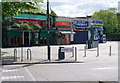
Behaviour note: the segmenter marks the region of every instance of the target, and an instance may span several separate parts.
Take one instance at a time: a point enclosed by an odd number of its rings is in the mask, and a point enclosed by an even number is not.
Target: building
[[[99,19],[94,19],[90,18],[86,19],[81,18],[83,19],[79,18],[74,18],[73,21],[74,28],[74,32],[76,33],[74,36],[74,42],[72,43],[83,44],[89,43],[90,45],[88,46],[92,47],[96,47],[99,42],[101,42],[103,34],[103,21]]]
[[[120,0],[118,3],[118,13],[120,13]]]
[[[11,47],[16,46],[25,46],[40,45],[46,45],[47,43],[47,41],[48,37],[52,37],[52,33],[51,33],[48,35],[46,24],[46,19],[47,19],[46,15],[39,15],[31,14],[23,13],[25,14],[20,14],[12,18],[12,22],[14,23],[23,24],[27,24],[31,25],[38,24],[42,27],[42,30],[29,30],[29,29],[27,30],[19,28],[13,27],[7,30],[7,38],[8,42],[6,46],[10,47],[13,46]],[[53,19],[50,15],[50,27],[52,27],[53,23]]]
[[[75,37],[72,35],[76,33],[73,31],[73,28],[72,19],[68,17],[59,17],[57,18],[56,19],[56,30],[57,30],[61,33],[61,37],[57,38],[58,45],[59,44],[69,44],[73,41],[73,37]]]

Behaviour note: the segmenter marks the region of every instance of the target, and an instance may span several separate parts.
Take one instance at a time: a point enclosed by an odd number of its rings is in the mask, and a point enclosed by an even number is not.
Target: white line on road
[[[36,81],[34,77],[27,68],[28,67],[24,67],[27,72],[34,82],[35,81]]]
[[[12,69],[14,70],[2,70],[2,72],[13,72],[18,70],[16,69]]]
[[[101,70],[112,69],[119,69],[116,67],[108,67],[104,68],[94,68],[90,70]]]
[[[2,76],[2,80],[6,80],[19,78],[23,78],[25,76]]]

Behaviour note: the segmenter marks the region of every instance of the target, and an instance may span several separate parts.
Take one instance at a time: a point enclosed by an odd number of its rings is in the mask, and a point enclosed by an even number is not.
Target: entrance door
[[[29,46],[29,32],[24,32],[24,44],[25,46]]]

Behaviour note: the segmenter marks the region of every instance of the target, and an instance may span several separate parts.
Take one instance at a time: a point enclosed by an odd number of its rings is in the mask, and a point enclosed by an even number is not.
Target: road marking
[[[116,67],[108,67],[104,68],[94,68],[90,70],[106,70],[109,69],[107,70],[112,69],[119,69]]]
[[[2,70],[2,72],[13,72],[18,70],[16,69],[12,69],[14,70]]]
[[[27,68],[28,67],[24,67],[27,72],[34,82],[35,81],[36,81],[34,77]]]
[[[19,78],[23,78],[25,76],[2,76],[2,80],[6,80]]]

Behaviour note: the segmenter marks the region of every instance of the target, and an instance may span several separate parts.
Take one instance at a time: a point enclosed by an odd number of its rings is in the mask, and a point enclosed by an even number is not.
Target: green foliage
[[[57,15],[52,9],[50,15],[53,16],[57,17]]]
[[[120,41],[120,33],[116,33],[112,34],[114,33],[110,34],[112,33],[106,35],[107,37],[106,36],[107,40],[117,41]]]
[[[34,0],[36,1],[28,2],[2,2],[2,9],[3,21],[7,16],[12,17],[16,15],[20,12],[26,11],[29,10],[35,10],[39,9],[35,6],[39,4],[37,3],[41,3],[39,2],[43,3],[43,0]]]
[[[61,37],[62,36],[60,32],[58,31],[56,31],[55,34],[57,37]]]
[[[31,26],[27,24],[20,24],[20,28],[26,30],[32,30]]]
[[[33,24],[35,25],[31,25],[33,30],[41,30],[43,28],[38,24]]]
[[[43,0],[32,0],[32,2],[23,2],[20,0],[16,0],[14,3],[14,0],[12,0],[10,3],[10,0],[2,0],[1,4],[0,5],[2,5],[2,9],[0,10],[2,13],[2,26],[3,30],[8,30],[6,29],[10,28],[13,23],[11,22],[11,18],[15,16],[16,14],[17,16],[19,12],[20,13],[24,11],[29,11],[34,10],[34,11],[38,9],[36,6],[37,5],[39,4],[37,3],[43,3]],[[20,1],[22,2],[19,2]]]
[[[92,17],[92,18],[97,19],[102,19],[104,22],[104,27],[108,28],[107,29],[107,32],[105,33],[118,33],[119,31],[118,24],[117,15],[113,13],[108,10],[100,10],[99,12],[95,12],[93,16]]]
[[[20,28],[20,24],[16,23],[15,23],[10,27],[15,28]]]
[[[117,8],[109,8],[108,11],[114,14],[117,12]]]

